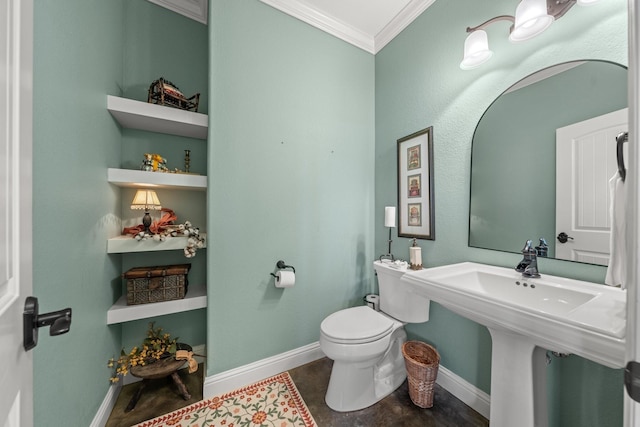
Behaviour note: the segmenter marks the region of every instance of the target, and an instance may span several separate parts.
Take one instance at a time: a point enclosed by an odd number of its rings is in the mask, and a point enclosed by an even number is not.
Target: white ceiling
[[[389,42],[436,0],[261,0],[262,2],[331,34],[368,52],[375,54]]]

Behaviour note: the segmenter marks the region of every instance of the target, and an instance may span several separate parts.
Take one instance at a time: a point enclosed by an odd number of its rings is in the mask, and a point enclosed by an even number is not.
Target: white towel
[[[626,197],[625,193],[624,182],[617,172],[609,181],[611,230],[610,237],[610,257],[605,280],[605,284],[612,286],[619,286],[623,289],[627,288],[624,282],[625,262],[625,224]]]

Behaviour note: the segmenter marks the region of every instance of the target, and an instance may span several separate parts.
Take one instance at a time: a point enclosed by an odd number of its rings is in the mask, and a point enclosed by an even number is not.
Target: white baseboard
[[[488,419],[490,412],[490,395],[481,390],[476,387],[444,367],[440,364],[436,381],[437,385],[438,384],[453,395],[458,399]]]
[[[90,427],[104,427],[106,424],[115,404],[116,404],[117,398],[122,387],[122,384],[114,384],[109,387],[106,395],[95,416],[92,422],[91,421]]]
[[[140,381],[141,379],[129,375],[124,377],[121,382],[114,384],[108,389],[107,393],[92,422],[89,427],[104,427],[106,424],[112,411],[115,406],[118,396],[122,387],[125,385]],[[193,351],[195,354],[206,355],[206,347],[203,343],[203,345],[194,346]],[[196,356],[195,358],[200,364],[206,359]]]
[[[203,395],[205,399],[234,390],[240,387],[245,386],[280,373],[319,359],[325,356],[320,347],[318,341],[308,345],[283,353],[205,378]]]

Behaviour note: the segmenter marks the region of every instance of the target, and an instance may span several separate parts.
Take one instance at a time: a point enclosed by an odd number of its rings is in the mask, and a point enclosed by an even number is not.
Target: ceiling
[[[432,4],[436,0],[259,0],[277,9],[373,54],[377,53],[381,49]]]

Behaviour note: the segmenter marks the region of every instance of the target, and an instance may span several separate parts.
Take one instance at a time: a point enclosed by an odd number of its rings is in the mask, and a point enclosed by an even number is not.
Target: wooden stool
[[[164,378],[170,376],[177,387],[184,400],[189,400],[191,396],[187,388],[182,381],[177,371],[185,364],[185,360],[177,360],[172,356],[143,366],[136,366],[131,368],[130,372],[132,375],[143,379],[140,386],[126,407],[125,412],[129,412],[134,409],[139,399],[149,380]]]

